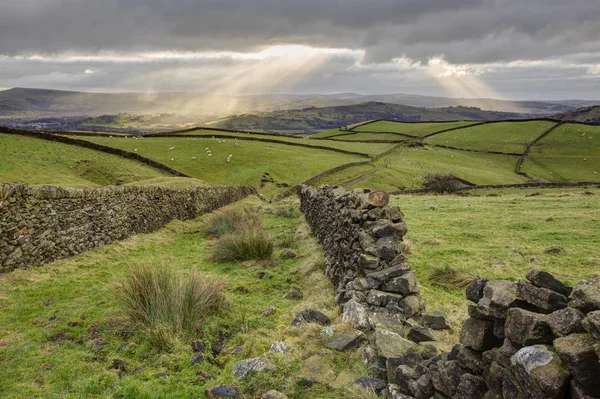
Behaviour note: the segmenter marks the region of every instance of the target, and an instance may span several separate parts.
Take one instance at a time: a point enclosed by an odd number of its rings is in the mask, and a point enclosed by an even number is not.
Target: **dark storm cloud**
[[[585,49],[597,51],[600,45],[600,9],[597,0],[340,0],[174,0],[169,2],[154,0],[3,0],[0,6],[0,54],[54,53],[65,51],[141,51],[165,49],[192,50],[246,50],[270,44],[289,43],[366,49],[367,60],[379,62],[404,54],[419,60],[441,52],[452,62],[492,61],[500,59],[532,58]]]

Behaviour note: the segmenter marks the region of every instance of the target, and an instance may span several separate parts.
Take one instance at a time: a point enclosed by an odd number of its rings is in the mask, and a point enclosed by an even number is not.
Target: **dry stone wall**
[[[546,272],[534,269],[526,275],[526,280],[511,281],[478,279],[466,288],[466,298],[474,303],[468,307],[469,318],[462,325],[459,345],[437,340],[435,330],[447,328],[444,315],[437,312],[426,313],[414,272],[410,268],[402,251],[402,239],[407,231],[402,212],[396,207],[387,207],[387,193],[366,190],[345,191],[337,186],[314,189],[303,186],[299,190],[302,210],[314,234],[323,246],[326,260],[325,272],[337,289],[337,301],[343,309],[343,317],[367,335],[368,340],[361,350],[373,381],[385,382],[378,392],[388,399],[501,399],[591,399],[600,397],[600,280],[580,281],[573,289]]]
[[[72,189],[50,186],[32,188],[24,185],[0,184],[0,272],[7,272],[17,268],[27,268],[40,265],[57,259],[69,257],[129,236],[133,234],[150,232],[158,229],[174,219],[187,220],[256,193],[254,188],[247,186],[200,186],[188,188],[144,186],[124,186],[95,189]]]

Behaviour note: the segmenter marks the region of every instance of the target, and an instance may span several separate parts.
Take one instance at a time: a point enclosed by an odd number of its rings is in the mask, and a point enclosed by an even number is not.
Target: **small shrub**
[[[427,279],[433,284],[448,289],[460,289],[464,288],[477,279],[477,276],[471,273],[458,270],[448,265],[445,265],[440,267],[434,267],[427,276]]]
[[[433,174],[427,175],[423,184],[423,188],[431,192],[442,194],[454,193],[458,191],[461,185],[457,178],[451,175]]]
[[[292,205],[287,205],[289,206],[283,206],[271,209],[271,213],[277,216],[285,218],[297,218],[300,216],[300,212],[298,208]]]
[[[155,267],[149,266],[132,267],[128,276],[121,282],[117,284],[117,297],[124,307],[130,323],[135,328],[141,328],[152,345],[159,349],[171,349],[180,337],[193,334],[199,330],[205,318],[219,311],[224,306],[225,302],[222,292],[225,280],[211,280],[195,272],[188,276],[183,276],[164,266]]]
[[[251,260],[266,260],[272,257],[274,246],[273,239],[261,228],[254,226],[244,226],[236,231],[225,235],[218,239],[212,246],[212,251],[211,260],[218,262],[227,262]]]
[[[249,225],[254,226],[260,226],[260,213],[255,209],[245,207],[243,211],[235,209],[226,209],[216,213],[208,220],[205,229],[205,235],[220,236],[234,232]]]

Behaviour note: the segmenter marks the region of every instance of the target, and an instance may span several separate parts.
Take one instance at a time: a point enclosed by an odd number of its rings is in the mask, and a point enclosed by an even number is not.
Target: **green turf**
[[[348,131],[344,130],[340,130],[339,128],[335,128],[335,129],[324,130],[316,134],[309,136],[312,138],[326,138],[348,133]]]
[[[343,140],[360,141],[367,142],[371,140],[381,140],[396,141],[400,141],[415,140],[411,138],[397,134],[381,133],[355,133],[350,135],[340,136],[336,136],[331,139],[334,140]]]
[[[210,183],[225,184],[249,184],[255,186],[263,195],[272,196],[286,189],[285,185],[277,188],[276,183],[285,184],[289,187],[324,171],[342,164],[364,160],[366,159],[362,157],[321,150],[279,144],[238,140],[237,147],[234,139],[188,138],[173,138],[169,137],[137,139],[129,138],[89,137],[80,137],[85,140],[134,152],[167,165],[191,176]],[[264,173],[268,173],[275,181],[259,188]],[[206,155],[205,148],[209,148],[212,153],[212,158]],[[230,162],[226,162],[229,155],[233,155]],[[168,149],[174,147],[173,151]]]
[[[171,175],[155,168],[150,167],[140,162],[90,149],[34,138],[0,133],[0,181],[5,182],[29,184],[34,186],[47,185],[57,185],[76,188],[87,187],[95,187],[138,182],[142,180],[167,177]]]
[[[426,135],[432,133],[447,129],[471,125],[478,122],[451,122],[429,123],[414,123],[385,121],[378,121],[357,127],[352,131],[360,132],[401,133],[417,137],[421,137]]]
[[[564,124],[555,129],[534,146],[523,164],[521,171],[541,180],[554,182],[561,181],[585,181],[596,182],[600,181],[600,127],[577,124]]]
[[[491,123],[442,133],[425,139],[424,143],[449,146],[458,148],[471,149],[483,151],[492,151],[522,154],[527,144],[531,142],[557,123],[546,121],[531,121],[529,122],[507,122]]]
[[[522,183],[528,180],[524,177],[516,174],[513,170],[519,157],[515,156],[471,152],[431,147],[418,147],[414,148],[400,147],[391,153],[378,159],[374,164],[377,169],[364,171],[363,167],[341,171],[339,177],[337,173],[329,176],[327,182],[331,183],[337,179],[348,188],[369,187],[392,191],[403,189],[420,188],[426,176],[433,173],[451,174],[478,185]],[[352,171],[356,171],[356,175],[351,175]],[[317,185],[323,184],[319,181]]]
[[[391,144],[379,143],[373,143],[366,145],[356,144],[352,143],[338,142],[331,140],[311,140],[308,138],[298,138],[281,135],[262,135],[247,133],[235,132],[222,132],[206,129],[200,129],[195,131],[179,133],[179,134],[205,136],[210,137],[214,135],[219,135],[255,138],[262,139],[277,140],[283,142],[299,143],[301,144],[315,146],[320,146],[339,149],[349,151],[367,154],[373,156],[390,148]],[[177,133],[172,136],[177,137]]]
[[[467,304],[463,289],[441,288],[428,281],[427,276],[436,267],[448,266],[463,272],[495,279],[505,279],[514,280],[523,277],[533,267],[548,271],[573,286],[581,279],[590,279],[599,277],[600,259],[597,249],[600,245],[600,212],[600,188],[588,189],[544,189],[472,190],[473,197],[421,195],[394,196],[390,203],[401,206],[409,232],[406,238],[412,243],[413,253],[407,257],[411,265],[416,271],[422,288],[428,311],[441,310],[448,312],[453,323],[454,335],[459,332],[458,323],[466,318]],[[565,253],[545,254],[544,250],[553,246],[563,247]]]

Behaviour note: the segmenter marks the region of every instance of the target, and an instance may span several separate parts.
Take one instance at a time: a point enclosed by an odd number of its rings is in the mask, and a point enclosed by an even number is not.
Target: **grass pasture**
[[[563,124],[555,129],[549,134],[533,146],[521,169],[525,173],[540,180],[554,182],[563,181],[574,182],[578,181],[593,182],[600,182],[600,127],[577,124]]]
[[[141,139],[127,138],[93,137],[80,137],[85,140],[133,152],[162,163],[198,179],[214,184],[247,184],[255,186],[263,195],[272,196],[284,190],[286,186],[290,187],[328,169],[347,163],[366,160],[362,157],[321,150],[279,144],[239,140],[237,145],[234,139],[190,138],[162,137]],[[266,172],[274,181],[260,187],[261,179]],[[213,156],[208,157],[205,148],[209,148]],[[226,162],[229,155],[233,155],[230,162]]]
[[[418,123],[385,121],[378,121],[365,124],[351,130],[358,133],[361,132],[394,133],[400,133],[411,136],[418,137],[422,137],[426,135],[448,129],[449,129],[471,125],[478,122],[474,121],[444,122]]]
[[[126,159],[118,156],[80,147],[34,138],[0,133],[0,181],[7,182],[28,184],[33,186],[54,185],[77,188],[134,183],[150,179],[160,179],[173,177],[167,173],[134,160]]]
[[[590,279],[600,277],[600,256],[597,249],[600,245],[600,188],[579,189],[539,189],[473,190],[470,196],[408,195],[394,196],[390,203],[399,205],[404,213],[409,232],[407,238],[412,243],[413,254],[408,256],[411,265],[417,272],[428,311],[445,310],[455,325],[467,317],[467,302],[464,296],[464,290],[427,279],[430,274],[440,268],[451,268],[462,274],[498,279],[515,280],[522,277],[533,267],[548,271],[572,286],[582,279]],[[551,254],[544,252],[553,247],[559,248],[559,253]]]
[[[350,135],[340,136],[334,136],[331,140],[339,140],[362,141],[368,145],[368,140],[378,140],[401,141],[411,140],[411,138],[403,135],[388,133],[355,133]]]
[[[526,145],[531,142],[556,124],[557,123],[546,121],[530,121],[526,122],[498,122],[485,124],[442,133],[425,139],[425,144],[434,144],[481,151],[491,151],[522,154],[524,152]]]

